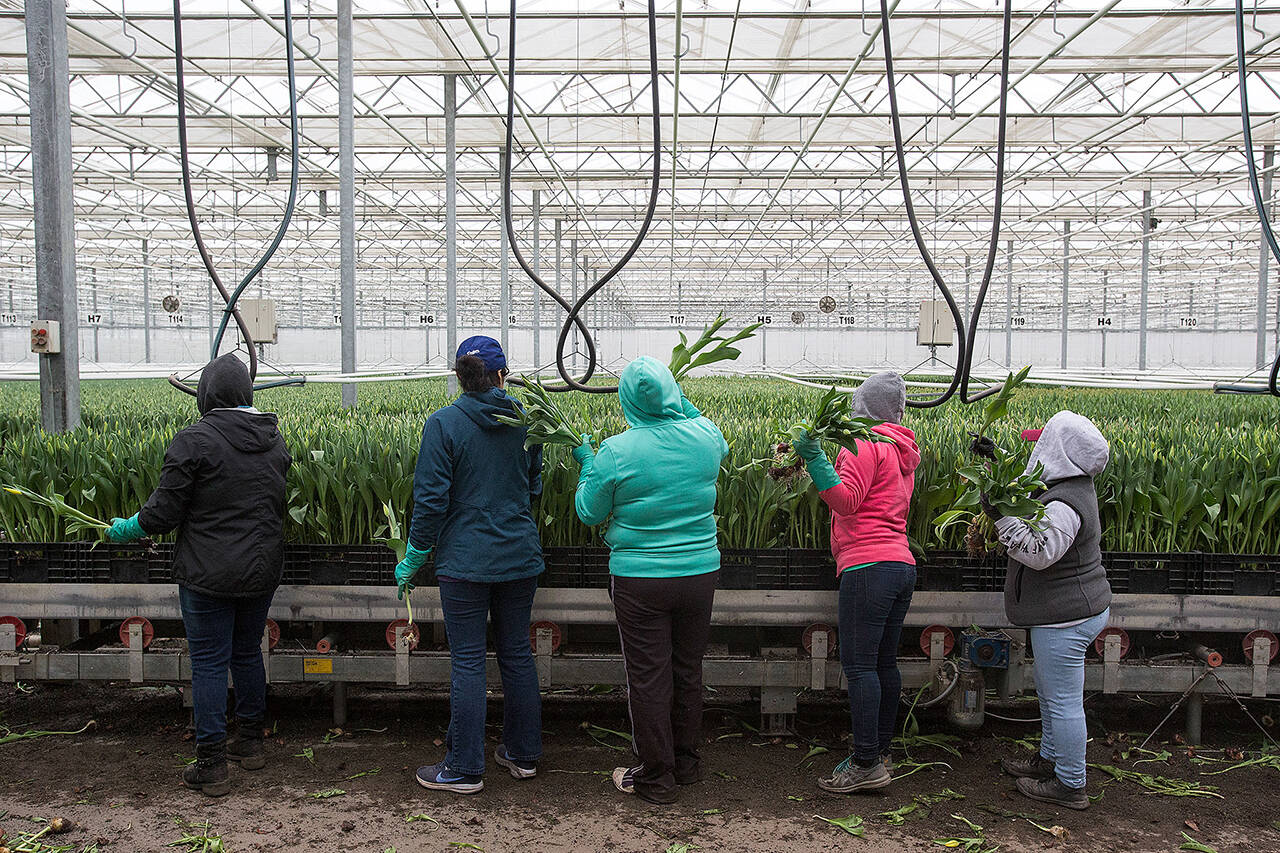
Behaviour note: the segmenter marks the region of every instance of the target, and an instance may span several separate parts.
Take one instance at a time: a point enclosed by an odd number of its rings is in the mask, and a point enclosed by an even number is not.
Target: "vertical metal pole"
[[[579,297],[578,276],[579,261],[578,254],[578,241],[575,235],[570,241],[570,261],[572,304],[576,306]],[[579,367],[579,334],[576,322],[572,331],[572,363],[575,370]]]
[[[430,269],[425,269],[424,274],[425,283],[424,286],[424,305],[423,309],[427,315],[431,315],[430,302]],[[431,359],[430,338],[430,330],[431,324],[428,322],[423,325],[424,331],[424,363],[428,365]]]
[[[1012,251],[1013,245],[1012,240],[1006,240],[1006,280],[1005,325],[1005,358],[1006,368],[1012,369],[1012,320],[1013,298]]]
[[[216,336],[213,295],[214,291],[212,280],[207,281],[207,311],[208,321],[209,343],[210,352],[212,352]]]
[[[964,259],[965,302],[965,307],[963,316],[967,319],[970,315],[971,309],[970,283],[971,273],[971,265],[970,256],[966,255]]]
[[[1104,270],[1102,276],[1102,315],[1105,320],[1108,316],[1108,285],[1109,271]],[[1107,325],[1101,325],[1101,367],[1105,369],[1106,365],[1107,349]]]
[[[143,238],[141,242],[142,256],[142,290],[144,345],[144,361],[149,364],[152,360],[151,343],[151,324],[152,326],[149,269],[149,242],[147,238]]]
[[[339,97],[339,194],[341,321],[340,344],[342,373],[355,373],[357,366],[356,297],[355,288],[357,247],[355,238],[353,46],[352,0],[338,0],[337,8]],[[351,409],[357,405],[358,393],[356,383],[344,383],[341,387],[342,407]]]
[[[444,76],[444,110],[446,145],[445,181],[446,205],[446,298],[447,344],[446,363],[450,370],[454,369],[457,344],[457,267],[456,244],[457,233],[456,210],[456,75],[449,74]],[[447,388],[450,396],[457,393],[457,377],[451,374],[448,379]]]
[[[532,288],[532,303],[531,316],[532,338],[532,364],[535,370],[542,365],[540,353],[540,314],[541,288],[535,284]],[[540,190],[534,189],[533,194],[532,249],[531,266],[535,273],[540,275],[540,232],[541,198]]]
[[[1260,251],[1257,308],[1256,355],[1256,367],[1260,369],[1268,366],[1267,353],[1267,335],[1269,320],[1268,274],[1269,270],[1269,248],[1265,238],[1260,238]],[[1274,145],[1269,144],[1264,147],[1263,166],[1265,174],[1263,182],[1263,208],[1270,208],[1273,182],[1272,166],[1274,161]]]
[[[500,327],[501,331],[500,341],[503,351],[509,355],[509,337],[511,306],[511,300],[508,256],[509,252],[507,232],[500,213],[498,228],[500,237],[499,242],[500,299],[501,321]],[[500,154],[500,174],[505,174],[505,154]]]
[[[767,369],[767,336],[768,324],[761,326],[760,330],[761,346],[761,360],[762,368]],[[762,291],[761,312],[763,316],[767,316],[768,312],[767,307],[767,291],[768,283],[767,270],[762,269],[761,273]]]
[[[36,280],[38,318],[59,321],[62,353],[39,356],[42,425],[45,432],[60,433],[76,429],[80,424],[78,321],[75,268],[68,49],[65,0],[25,0],[25,27],[27,40],[33,184]]]
[[[555,264],[555,285],[557,292],[563,294],[562,283],[562,222],[558,217],[554,222]],[[558,333],[556,336],[558,345]]]
[[[1065,369],[1067,367],[1068,347],[1069,289],[1069,268],[1070,228],[1071,224],[1069,220],[1064,220],[1062,268],[1062,280],[1061,351],[1060,366]]]
[[[1151,190],[1143,191],[1142,212],[1141,272],[1139,323],[1139,371],[1147,370],[1149,283],[1149,256],[1151,208]]]
[[[95,315],[93,329],[94,355],[94,362],[100,361],[99,340],[99,331],[101,323],[101,318],[98,312],[98,285],[96,272],[96,268],[90,270],[92,281],[92,309]]]

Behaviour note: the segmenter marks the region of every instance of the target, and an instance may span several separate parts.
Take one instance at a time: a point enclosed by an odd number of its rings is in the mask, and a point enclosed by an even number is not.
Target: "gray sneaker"
[[[1054,777],[1055,763],[1043,757],[1038,752],[1030,756],[1020,755],[1015,757],[1001,759],[1001,767],[1005,773],[1018,778],[1026,778],[1036,780],[1046,780]]]
[[[836,767],[831,777],[818,780],[818,785],[822,790],[834,793],[852,793],[857,791],[874,790],[888,786],[892,780],[883,763],[878,762],[869,768],[859,767],[850,756]]]

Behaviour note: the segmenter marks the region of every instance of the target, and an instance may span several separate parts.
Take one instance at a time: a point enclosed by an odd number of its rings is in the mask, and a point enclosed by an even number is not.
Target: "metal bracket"
[[[143,625],[137,622],[133,622],[128,625],[129,641],[129,679],[131,683],[143,683]]]
[[[1254,697],[1263,698],[1267,696],[1268,681],[1271,650],[1271,642],[1269,638],[1264,636],[1255,636],[1253,644],[1252,677],[1252,689],[1250,694]],[[0,648],[4,647],[0,639]]]
[[[829,650],[829,634],[826,630],[813,631],[811,638],[810,652],[811,656],[811,671],[810,688],[814,690],[824,690],[826,686],[826,680],[827,661]]]
[[[1113,694],[1119,692],[1120,682],[1121,637],[1117,634],[1108,634],[1104,640],[1103,694]]]
[[[14,683],[16,679],[15,673],[19,660],[16,650],[16,629],[14,625],[6,623],[0,625],[0,683]]]
[[[547,689],[551,687],[552,680],[551,665],[551,658],[553,646],[553,632],[548,626],[541,626],[536,629],[534,642],[535,654],[535,664],[540,688]]]
[[[409,677],[409,641],[405,626],[399,624],[395,629],[395,652],[396,656],[395,675],[397,686],[408,686],[410,682]]]

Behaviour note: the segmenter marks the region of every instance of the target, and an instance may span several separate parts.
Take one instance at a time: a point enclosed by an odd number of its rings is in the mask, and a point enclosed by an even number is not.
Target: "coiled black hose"
[[[649,230],[655,213],[661,178],[661,149],[659,83],[656,29],[656,1],[648,0],[648,27],[650,82],[652,100],[653,170],[650,192],[644,220],[632,243],[619,260],[572,304],[535,272],[522,253],[516,238],[512,215],[511,180],[515,109],[516,43],[517,16],[515,1],[511,3],[509,15],[509,48],[507,82],[507,123],[503,158],[502,193],[503,215],[511,249],[519,265],[535,284],[568,313],[557,339],[556,366],[564,384],[543,386],[550,391],[577,390],[592,393],[617,393],[618,387],[611,385],[587,385],[599,363],[594,338],[580,315],[587,303],[624,268],[638,250]],[[587,367],[581,378],[573,377],[565,364],[565,349],[569,334],[575,325],[582,332],[588,359]]]
[[[288,84],[290,104],[291,156],[290,189],[283,218],[270,245],[232,292],[228,292],[219,275],[200,231],[194,199],[189,158],[182,36],[181,0],[173,0],[174,46],[176,70],[175,82],[181,169],[185,206],[193,237],[203,264],[213,284],[226,304],[223,315],[212,344],[210,359],[216,358],[229,322],[234,319],[247,346],[251,379],[257,379],[258,359],[247,326],[236,306],[237,300],[260,273],[277,250],[290,223],[296,205],[300,152],[295,65],[293,49],[291,0],[283,0]],[[256,390],[305,383],[305,377],[293,377],[253,386]],[[168,377],[172,386],[194,396],[198,391],[175,375]]]
[[[960,338],[956,368],[949,386],[940,396],[924,400],[909,398],[906,405],[916,408],[930,408],[942,405],[960,390],[962,402],[974,402],[997,392],[1001,385],[989,388],[970,397],[967,393],[973,346],[982,307],[992,274],[1000,230],[1003,189],[1011,24],[1011,0],[1004,0],[1003,45],[1000,81],[1000,109],[998,122],[997,169],[992,231],[985,270],[968,329],[955,299],[937,267],[926,245],[914,208],[907,171],[893,64],[888,0],[881,0],[880,6],[888,95],[899,177],[909,224],[920,255],[949,309]]]
[[[1260,187],[1254,155],[1251,125],[1251,115],[1247,97],[1246,75],[1245,30],[1243,0],[1235,0],[1236,51],[1239,94],[1240,98],[1244,151],[1253,198],[1264,237],[1276,262],[1280,266],[1280,246],[1274,233],[1266,207],[1267,202]],[[1230,383],[1217,383],[1214,387],[1215,392],[1243,394],[1268,394],[1280,398],[1280,348],[1279,346],[1265,385]]]

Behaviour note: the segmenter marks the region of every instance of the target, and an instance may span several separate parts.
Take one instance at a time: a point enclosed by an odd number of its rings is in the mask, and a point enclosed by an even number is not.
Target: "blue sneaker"
[[[464,775],[451,770],[442,762],[435,765],[418,768],[416,772],[416,779],[419,785],[427,789],[453,792],[459,794],[475,794],[483,790],[483,777],[476,775]]]
[[[508,769],[512,777],[516,779],[527,779],[535,777],[537,773],[537,766],[535,762],[516,761],[510,757],[505,745],[500,745],[495,749],[494,759],[497,764]]]

